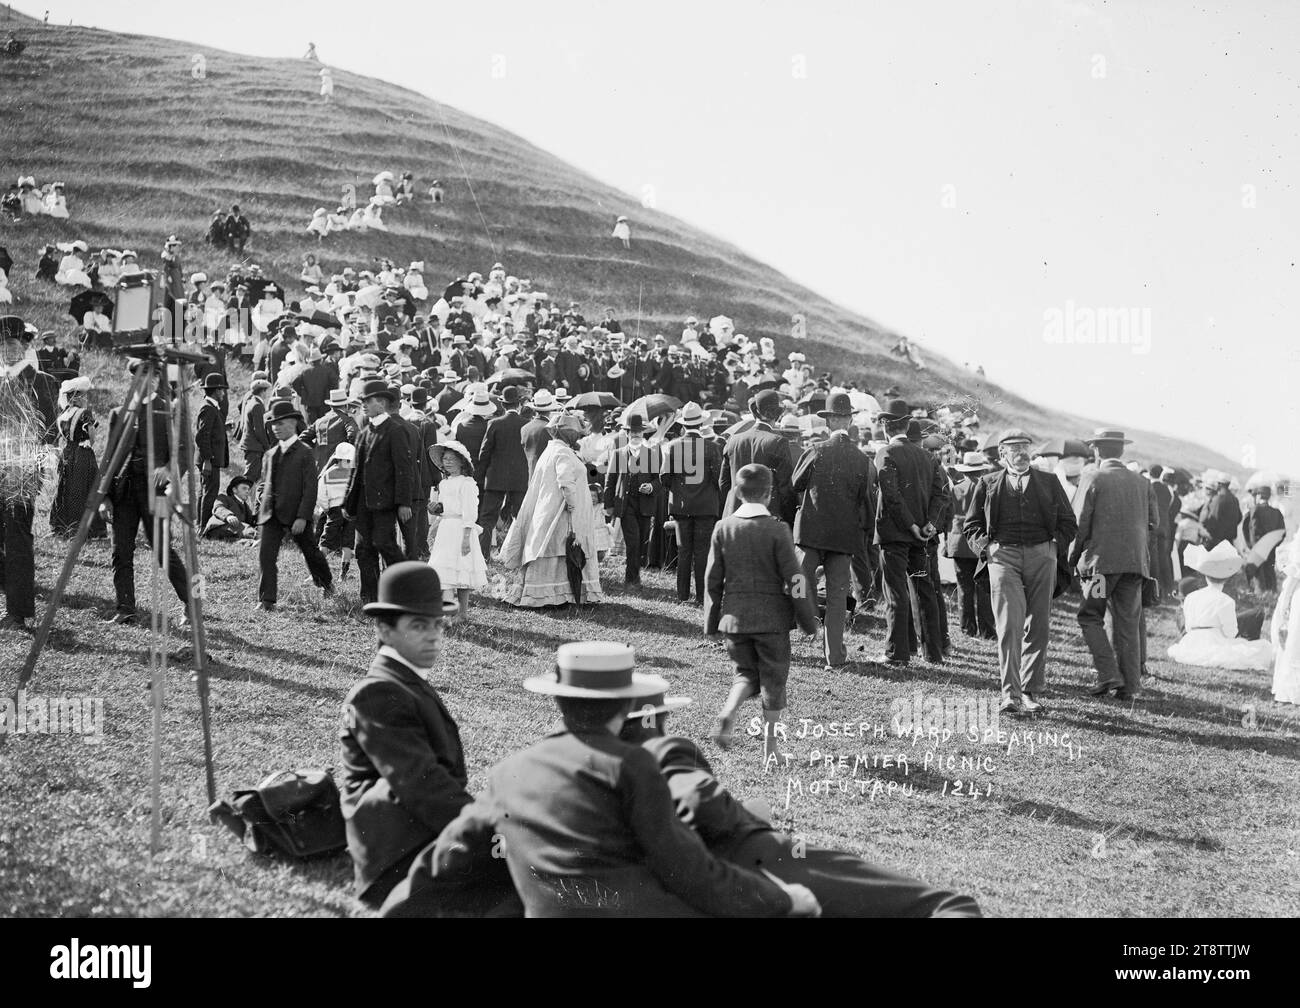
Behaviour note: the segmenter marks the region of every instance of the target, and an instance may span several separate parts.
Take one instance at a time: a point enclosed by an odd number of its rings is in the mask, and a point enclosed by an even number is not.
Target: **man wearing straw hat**
[[[631,646],[607,640],[564,644],[557,650],[554,673],[526,679],[525,690],[555,698],[565,725],[492,767],[485,792],[448,827],[435,846],[472,852],[491,850],[495,837],[503,840],[504,860],[529,917],[812,916],[821,910],[809,888],[741,869],[713,857],[696,834],[680,820],[654,757],[640,746],[623,741],[617,736],[633,706],[668,690],[663,678],[634,671],[635,654]]]
[[[1083,598],[1076,617],[1092,656],[1097,682],[1092,695],[1103,698],[1113,691],[1118,699],[1129,701],[1138,697],[1146,647],[1142,608],[1143,580],[1149,576],[1149,536],[1161,525],[1154,492],[1145,478],[1127,468],[1122,459],[1124,445],[1131,443],[1120,430],[1100,429],[1086,442],[1094,448],[1099,467],[1081,483],[1082,505],[1078,522],[1078,533],[1070,555],[1071,566],[1077,568],[1082,582]],[[1106,637],[1105,618],[1108,610],[1112,621],[1111,638]]]

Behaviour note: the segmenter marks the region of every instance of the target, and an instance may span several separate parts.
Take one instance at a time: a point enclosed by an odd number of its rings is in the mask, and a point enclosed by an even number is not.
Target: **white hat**
[[[693,428],[703,425],[705,418],[705,413],[701,406],[695,402],[689,402],[682,408],[677,421],[684,427],[689,427]]]
[[[1184,555],[1184,564],[1207,577],[1219,579],[1227,579],[1240,570],[1244,562],[1234,546],[1225,539],[1215,546],[1213,550],[1207,550],[1198,544],[1188,545]]]
[[[425,267],[424,261],[416,261],[409,264],[408,271],[423,272]]]
[[[659,676],[635,672],[635,650],[627,644],[609,641],[584,641],[561,645],[556,651],[555,670],[551,675],[531,677],[525,680],[523,687],[533,693],[588,699],[638,698],[667,693],[668,682]]]
[[[88,246],[85,241],[78,239],[73,242],[71,246],[74,250],[78,250],[84,253],[88,252]]]
[[[428,453],[431,460],[439,469],[443,469],[443,457],[447,451],[453,452],[459,456],[465,464],[465,472],[473,472],[473,460],[467,447],[455,439],[428,447]]]
[[[564,386],[557,386],[554,396],[556,401],[562,403],[571,398],[567,390]]]
[[[202,272],[197,272],[190,275],[190,282],[195,284],[202,283],[206,283],[208,279],[206,274]]]
[[[336,446],[332,454],[331,459],[340,459],[355,463],[355,446],[348,442],[343,441]]]
[[[530,405],[534,411],[544,413],[553,412],[563,408],[555,399],[550,392],[545,389],[539,389],[534,394],[530,401]]]
[[[791,352],[788,356],[788,360],[791,362],[805,362],[806,358],[804,354],[796,351],[797,352]]]
[[[453,370],[447,370],[441,375],[440,382],[443,384],[449,385],[460,381],[459,375]]]

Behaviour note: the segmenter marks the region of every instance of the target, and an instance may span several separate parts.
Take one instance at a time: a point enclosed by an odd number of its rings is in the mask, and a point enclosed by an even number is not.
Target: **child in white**
[[[1300,585],[1300,535],[1292,539],[1283,569],[1285,579],[1271,621],[1271,638],[1277,653],[1272,690],[1275,701],[1300,705],[1300,599],[1297,590]]]
[[[1192,592],[1183,600],[1184,637],[1168,649],[1169,658],[1182,664],[1232,669],[1270,669],[1274,652],[1268,640],[1251,641],[1239,638],[1235,602],[1223,590],[1223,583],[1242,567],[1242,559],[1231,544],[1224,540],[1212,552],[1196,544],[1188,547],[1184,557],[1186,565],[1204,575],[1207,581],[1207,587]]]
[[[476,522],[479,509],[479,491],[472,476],[473,466],[468,449],[458,441],[448,441],[429,448],[430,458],[444,474],[438,488],[438,502],[441,507],[441,518],[431,550],[430,565],[434,567],[447,597],[454,591],[460,608],[458,619],[464,619],[468,613],[470,591],[487,586],[486,566],[480,544],[480,529]]]

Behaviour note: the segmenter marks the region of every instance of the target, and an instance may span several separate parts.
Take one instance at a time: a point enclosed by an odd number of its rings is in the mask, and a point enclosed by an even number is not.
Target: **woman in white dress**
[[[428,563],[437,571],[446,599],[451,601],[453,594],[459,605],[459,620],[468,616],[470,591],[484,588],[488,582],[485,562],[480,545],[480,529],[476,522],[479,508],[479,490],[472,476],[473,466],[468,449],[455,440],[429,447],[430,458],[444,475],[437,488],[438,502],[430,505],[430,512],[441,515]]]
[[[387,226],[382,218],[382,206],[377,197],[372,199],[363,212],[364,225],[368,229],[373,230],[388,231]]]
[[[8,288],[8,282],[7,277],[4,271],[0,268],[0,304],[13,304],[13,296],[11,292]]]
[[[307,226],[308,232],[316,234],[318,241],[322,241],[325,236],[329,233],[329,216],[325,207],[318,207],[314,212],[311,220]]]
[[[1272,666],[1273,650],[1271,643],[1265,640],[1252,641],[1239,638],[1235,601],[1223,592],[1223,584],[1242,567],[1243,561],[1231,543],[1223,541],[1210,551],[1197,544],[1187,548],[1185,564],[1205,576],[1208,586],[1189,593],[1183,602],[1184,637],[1168,649],[1169,658],[1183,664],[1218,668],[1267,670]]]
[[[304,256],[302,269],[300,275],[300,281],[307,286],[320,285],[324,278],[323,270],[318,263],[314,254],[309,253]]]
[[[99,287],[107,293],[111,299],[116,299],[116,286],[122,271],[120,264],[120,253],[113,249],[101,249],[96,267],[96,274]]]
[[[617,220],[612,233],[612,237],[621,241],[625,249],[630,249],[630,226],[626,216],[619,216]]]
[[[60,219],[68,219],[69,215],[67,208],[63,182],[55,182],[44,201],[44,214]]]
[[[410,264],[404,279],[403,284],[417,302],[427,301],[429,294],[423,277],[424,261],[417,261]]]
[[[1279,549],[1279,561],[1285,557],[1281,572],[1285,578],[1271,621],[1271,639],[1276,652],[1272,690],[1275,701],[1283,703],[1300,704],[1300,594],[1297,590],[1300,585],[1300,534],[1289,543],[1289,555]]]
[[[19,177],[18,182],[23,215],[32,216],[38,216],[44,213],[44,204],[41,192],[36,188],[34,177]]]
[[[599,574],[595,525],[597,521],[588,488],[586,466],[573,449],[587,431],[581,417],[557,412],[549,427],[552,438],[537,461],[523,504],[501,548],[501,559],[508,570],[522,569],[522,582],[511,592],[510,604],[532,608],[603,600]],[[566,540],[571,531],[585,556],[580,598],[575,598],[568,581],[566,558]]]
[[[84,241],[78,240],[67,246],[60,246],[66,253],[61,261],[55,278],[57,283],[62,285],[91,287],[91,281],[87,272],[85,257],[88,252],[88,247]]]
[[[370,207],[364,209],[360,208],[355,209],[348,221],[346,229],[350,231],[359,231],[363,232],[368,230],[368,219],[367,211]]]

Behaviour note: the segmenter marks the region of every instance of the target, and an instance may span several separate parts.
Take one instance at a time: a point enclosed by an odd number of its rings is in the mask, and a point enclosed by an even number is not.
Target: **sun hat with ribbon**
[[[603,699],[664,697],[669,687],[668,682],[659,676],[635,671],[635,651],[630,645],[609,641],[585,641],[564,644],[557,648],[554,671],[551,675],[530,677],[523,682],[524,689],[534,693],[583,699]]]

